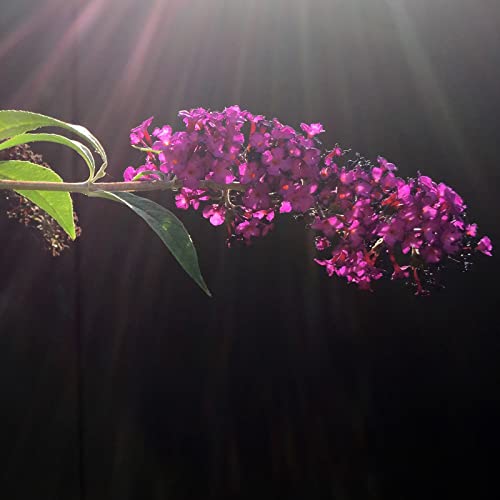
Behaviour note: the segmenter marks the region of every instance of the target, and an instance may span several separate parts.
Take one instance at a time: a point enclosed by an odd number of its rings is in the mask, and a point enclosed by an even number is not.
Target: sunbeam
[[[22,102],[25,107],[31,107],[37,100],[39,93],[44,86],[50,85],[50,81],[59,66],[66,58],[71,56],[74,44],[78,42],[79,36],[91,27],[105,7],[107,0],[91,0],[70,24],[49,56],[39,64],[38,68],[23,85],[21,85],[12,99],[13,102]]]

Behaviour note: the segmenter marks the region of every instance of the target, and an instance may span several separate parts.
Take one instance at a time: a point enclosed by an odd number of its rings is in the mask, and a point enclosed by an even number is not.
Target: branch
[[[39,182],[0,180],[0,189],[22,191],[60,191],[87,194],[99,191],[117,192],[152,191],[178,189],[182,187],[182,182],[178,180],[162,181],[164,180],[144,181],[116,182],[96,182],[98,183],[78,182],[73,183],[67,182]],[[210,180],[200,181],[201,188],[225,191],[230,190],[244,192],[246,188],[239,183],[235,183],[224,185],[218,184]]]

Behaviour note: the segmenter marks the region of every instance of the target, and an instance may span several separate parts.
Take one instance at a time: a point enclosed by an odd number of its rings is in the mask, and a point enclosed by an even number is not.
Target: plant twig
[[[178,189],[182,187],[182,182],[178,180],[162,181],[164,180],[144,181],[116,182],[64,182],[60,183],[56,182],[36,182],[24,181],[0,180],[0,189],[23,191],[28,191],[32,190],[41,191],[60,191],[87,194],[98,191],[119,192],[123,192],[169,190]],[[209,180],[200,181],[200,187],[208,189],[231,190],[243,192],[247,188],[239,183],[234,183],[226,185],[221,185]]]

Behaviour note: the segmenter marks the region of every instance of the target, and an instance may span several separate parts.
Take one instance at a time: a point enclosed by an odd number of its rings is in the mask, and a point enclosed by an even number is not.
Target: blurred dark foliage
[[[8,207],[2,206],[0,214],[5,213],[9,218],[14,219],[27,227],[35,229],[40,237],[43,247],[55,257],[60,255],[65,249],[69,248],[71,241],[69,237],[52,217],[29,200],[23,196],[13,191],[1,190],[0,195],[2,199],[8,201]],[[0,152],[0,161],[11,160],[27,161],[33,163],[43,166],[47,168],[51,168],[49,164],[43,161],[42,155],[36,153],[27,145],[20,145]],[[78,225],[78,216],[74,212],[74,218],[76,225],[76,234],[78,238],[81,234],[81,229]]]

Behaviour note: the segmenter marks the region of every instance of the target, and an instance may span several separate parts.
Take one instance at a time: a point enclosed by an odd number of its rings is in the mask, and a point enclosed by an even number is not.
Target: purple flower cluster
[[[375,165],[358,156],[349,160],[347,153],[337,145],[332,149],[324,149],[317,136],[325,131],[320,123],[302,124],[299,131],[274,119],[270,120],[233,106],[218,112],[200,108],[180,112],[186,130],[174,132],[168,124],[149,133],[152,117],[132,130],[130,138],[132,145],[146,151],[146,162],[138,168],[128,167],[124,173],[125,180],[130,181],[143,172],[141,180],[164,179],[177,181],[180,186],[175,198],[177,207],[183,209],[202,207],[202,214],[215,226],[227,224],[229,245],[239,240],[248,243],[255,238],[266,235],[273,227],[275,217],[280,214],[291,213],[304,216],[309,227],[317,233],[315,244],[320,255],[316,262],[325,267],[328,274],[339,276],[370,290],[371,282],[386,276],[411,282],[419,294],[426,292],[425,278],[430,268],[436,270],[450,260],[466,263],[475,250],[491,256],[492,245],[488,237],[477,238],[477,225],[467,223],[463,199],[448,186],[423,175],[407,180],[397,177],[395,165],[380,157]]]

